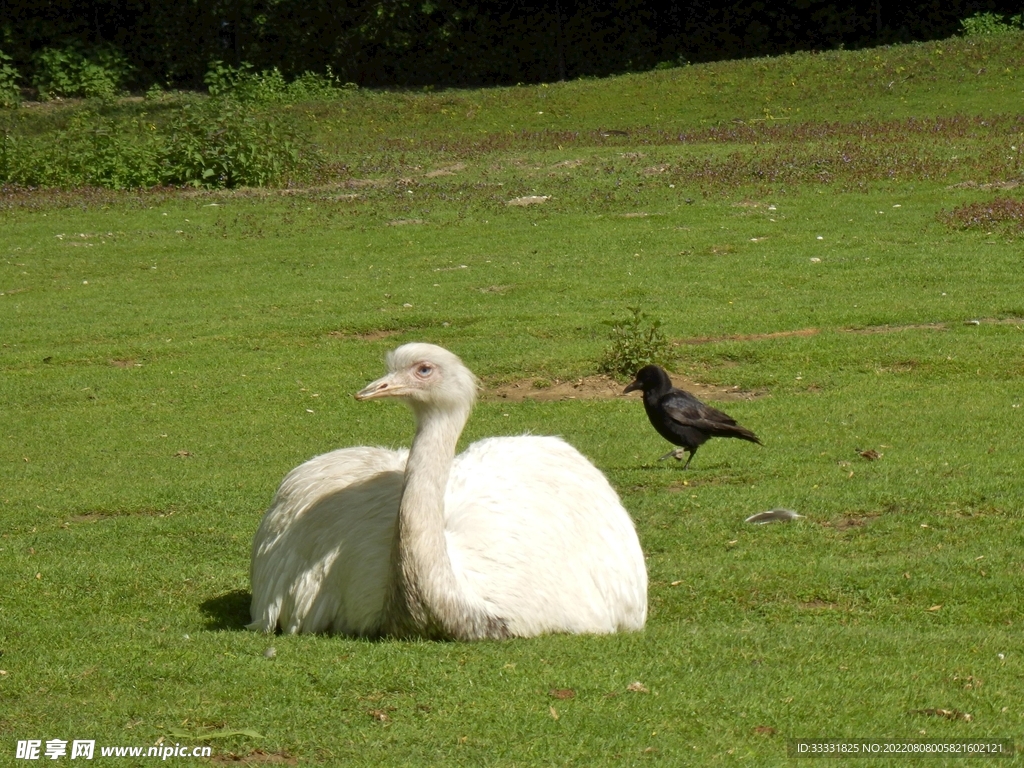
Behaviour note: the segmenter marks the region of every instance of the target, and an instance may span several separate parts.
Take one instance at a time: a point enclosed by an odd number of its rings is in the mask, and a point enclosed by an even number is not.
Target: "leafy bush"
[[[251,64],[244,62],[236,68],[219,61],[212,61],[204,79],[211,96],[228,97],[243,103],[264,104],[316,100],[328,100],[336,97],[340,90],[355,88],[353,84],[341,85],[329,66],[326,76],[307,71],[289,84],[277,67],[257,73]]]
[[[117,121],[101,117],[92,110],[82,110],[73,115],[66,126],[47,137],[28,137],[6,130],[0,161],[0,182],[32,186],[53,186],[60,187],[95,186],[118,189],[159,185],[162,148],[160,137],[154,134],[152,127],[140,119]]]
[[[974,14],[968,18],[960,21],[961,35],[966,36],[996,34],[1019,30],[1024,28],[1024,15],[1020,14],[1013,16],[1008,23],[1003,15],[988,12]]]
[[[90,109],[76,110],[61,128],[45,135],[28,135],[9,119],[0,140],[0,182],[29,186],[71,187],[94,186],[117,189],[162,185],[185,185],[206,188],[271,185],[288,175],[309,171],[316,159],[316,153],[284,115],[259,116],[248,106],[218,98],[198,103],[186,103],[164,125],[150,120],[146,114],[128,118],[107,118]]]
[[[18,139],[6,125],[2,127],[0,135],[0,183],[10,181],[10,171],[13,157],[17,156],[18,150]]]
[[[610,334],[611,343],[599,365],[601,372],[622,377],[631,377],[642,367],[653,364],[665,366],[670,362],[671,349],[658,320],[649,318],[639,307],[628,307],[631,316],[621,323],[607,323],[612,326]]]
[[[19,84],[20,75],[12,64],[13,59],[0,50],[0,107],[7,108],[18,106],[21,100]]]
[[[288,85],[288,92],[290,97],[295,100],[327,100],[338,97],[339,91],[350,91],[358,89],[357,84],[349,82],[342,84],[340,80],[334,73],[329,64],[325,75],[306,71]]]
[[[77,97],[111,99],[118,95],[132,70],[122,53],[111,47],[99,47],[87,55],[77,47],[46,48],[35,55],[34,62],[36,69],[32,84],[38,89],[40,100],[47,100],[58,97]]]
[[[236,68],[226,64],[219,60],[211,61],[204,79],[210,95],[216,97],[233,96],[237,98],[240,94],[249,91],[248,83],[254,76],[252,65],[244,61],[241,66]]]
[[[290,171],[308,167],[311,151],[294,128],[279,117],[258,116],[244,104],[215,99],[203,104],[186,106],[172,124],[166,152],[165,183],[207,187],[262,186],[273,183]]]

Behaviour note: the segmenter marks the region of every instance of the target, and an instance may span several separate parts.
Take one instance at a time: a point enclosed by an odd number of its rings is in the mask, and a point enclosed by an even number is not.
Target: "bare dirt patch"
[[[555,380],[551,381],[534,377],[492,387],[485,387],[483,400],[507,400],[515,402],[526,400],[546,401],[607,399],[620,397],[639,400],[642,395],[638,392],[622,395],[626,384],[607,376],[592,376],[568,381]],[[738,387],[725,387],[702,384],[683,377],[671,375],[674,386],[691,392],[701,399],[723,401],[750,400],[761,396],[765,393],[742,390]]]
[[[530,195],[513,199],[506,202],[506,206],[523,207],[533,205],[542,204],[551,198],[549,195]]]
[[[818,328],[807,328],[789,331],[783,331],[759,334],[740,334],[716,336],[695,337],[673,340],[672,345],[696,345],[729,341],[752,341],[791,337],[808,337],[820,333]]]
[[[250,765],[298,765],[298,759],[286,753],[269,753],[262,750],[256,750],[245,755],[237,755],[233,753],[213,756],[209,762],[215,764]]]
[[[344,186],[353,189],[376,188],[385,187],[394,182],[387,179],[357,179],[354,178],[345,180]]]
[[[968,189],[991,190],[1010,190],[1015,189],[1020,185],[1020,181],[1003,181],[987,183],[980,183],[970,180],[951,185],[948,189]]]
[[[842,329],[843,332],[859,334],[878,334],[898,332],[910,330],[928,330],[943,331],[948,329],[947,325],[943,323],[931,323],[929,324],[912,324],[892,326],[888,325],[873,326],[869,326],[861,328],[850,328]]]
[[[728,243],[726,244],[719,244],[713,245],[708,249],[708,253],[715,256],[729,255],[735,252],[735,245]]]
[[[820,524],[825,527],[831,527],[841,531],[866,526],[880,516],[880,512],[872,514],[858,515],[850,515],[831,521],[824,521]]]
[[[794,337],[811,337],[821,332],[817,327],[757,334],[741,334],[695,337],[671,340],[673,346],[697,345],[730,341],[755,341]],[[841,328],[839,332],[857,334],[880,334],[919,330],[928,331],[949,331],[950,325],[946,323],[916,323],[918,324],[887,325]],[[1008,318],[989,318],[969,319],[964,321],[964,325],[986,325],[990,324],[1007,325],[1017,325],[1024,324],[1024,318],[1010,317]]]
[[[924,323],[922,324],[888,325],[869,326],[854,328],[847,328],[839,329],[843,332],[858,334],[879,334],[918,330],[931,331],[945,331],[950,329],[951,325],[947,323]],[[1008,317],[1006,318],[985,318],[967,319],[963,321],[963,325],[973,326],[988,325],[1019,325],[1024,324],[1024,318],[1018,317]]]
[[[462,163],[456,163],[456,164],[437,169],[433,171],[427,172],[424,176],[429,179],[447,176],[453,176],[467,168],[466,164]]]

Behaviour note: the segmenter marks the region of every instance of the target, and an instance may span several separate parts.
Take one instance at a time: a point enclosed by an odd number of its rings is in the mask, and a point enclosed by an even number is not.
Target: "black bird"
[[[638,371],[634,380],[624,389],[624,394],[639,389],[643,391],[643,402],[648,418],[658,433],[673,444],[681,446],[665,455],[660,460],[667,459],[670,455],[680,461],[682,452],[688,452],[689,456],[683,468],[686,469],[699,447],[712,437],[734,437],[761,444],[759,438],[751,431],[739,425],[730,416],[702,402],[690,393],[673,387],[668,374],[659,366],[649,365]]]

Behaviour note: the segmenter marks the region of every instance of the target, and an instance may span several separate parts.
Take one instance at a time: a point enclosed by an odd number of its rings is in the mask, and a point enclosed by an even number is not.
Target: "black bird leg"
[[[678,461],[682,460],[682,455],[684,452],[688,453],[687,461],[682,468],[686,470],[696,451],[688,451],[684,448],[677,448],[661,457],[658,461],[664,461],[670,457],[674,458]]]

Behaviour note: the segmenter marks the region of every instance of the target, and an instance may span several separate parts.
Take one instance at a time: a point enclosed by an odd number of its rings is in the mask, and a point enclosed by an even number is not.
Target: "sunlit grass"
[[[349,102],[304,106],[339,163],[330,176],[286,191],[211,193],[6,190],[0,218],[0,699],[0,752],[13,756],[17,739],[96,739],[98,744],[213,743],[216,755],[289,757],[308,765],[472,765],[785,763],[787,739],[835,737],[925,739],[1018,737],[1024,715],[1019,631],[1022,578],[1019,437],[1024,416],[1024,274],[1014,231],[949,227],[949,213],[1014,193],[1018,36],[985,44],[964,41],[717,65],[542,87],[434,94],[348,93]],[[370,643],[330,637],[266,637],[246,632],[249,544],[263,510],[284,473],[311,455],[348,444],[408,445],[413,424],[406,410],[349,396],[381,373],[383,353],[404,341],[429,340],[457,351],[489,387],[534,377],[563,380],[594,376],[608,343],[608,324],[636,306],[662,321],[679,375],[740,392],[722,406],[765,442],[710,441],[687,471],[657,460],[667,449],[633,399],[514,402],[485,397],[468,424],[463,443],[492,434],[560,433],[606,471],[637,523],[651,578],[649,624],[642,634],[603,638],[551,637],[503,643]],[[748,526],[745,517],[781,505],[805,516],[787,525]],[[528,207],[506,204],[525,194],[549,197]]]

